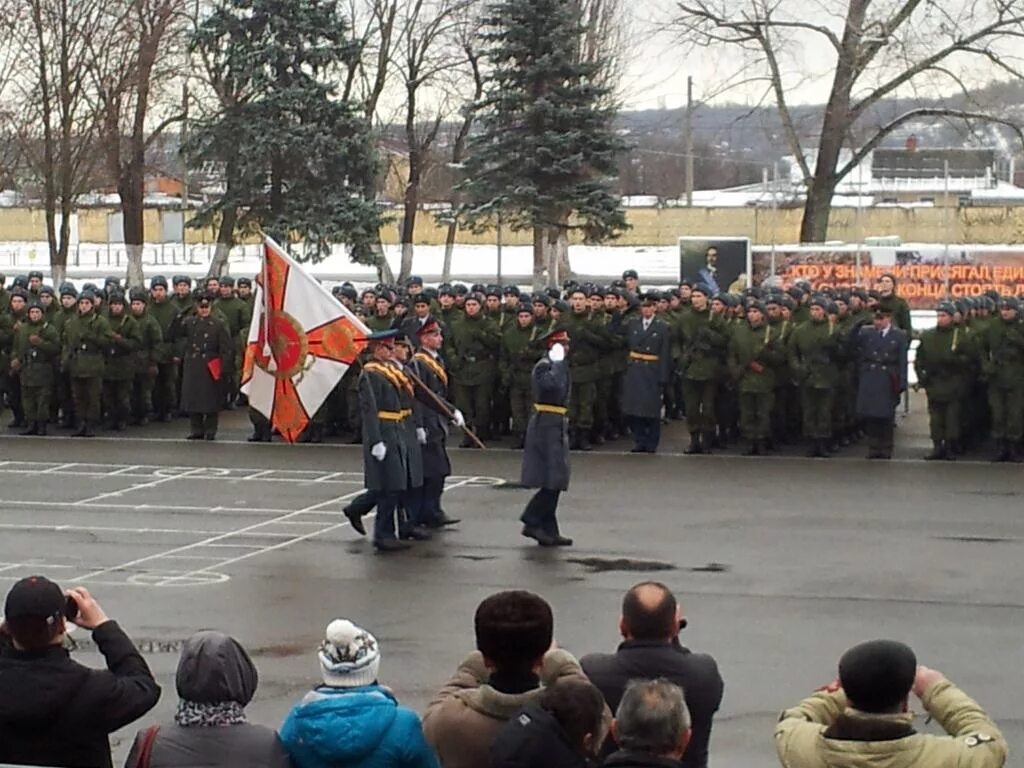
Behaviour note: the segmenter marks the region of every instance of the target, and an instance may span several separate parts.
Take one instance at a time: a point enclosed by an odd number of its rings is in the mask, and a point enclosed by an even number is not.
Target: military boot
[[[997,449],[996,454],[992,460],[994,462],[1007,462],[1011,460],[1011,456],[1010,441],[1003,439],[997,439]]]
[[[706,454],[712,454],[712,448],[721,446],[716,441],[715,432],[706,432],[702,434],[701,442],[702,452]]]
[[[34,421],[29,421],[27,428],[23,429],[19,434],[24,436],[35,435],[39,435],[38,427],[40,422]]]
[[[933,441],[933,450],[924,456],[924,460],[929,461],[942,460],[946,460],[949,456],[947,448],[943,441]]]
[[[760,444],[761,440],[753,439],[748,449],[743,452],[743,455],[748,456],[757,456],[762,455]]]
[[[37,432],[36,434],[40,436],[47,436],[47,421],[37,421],[36,424]]]
[[[589,451],[593,450],[590,440],[589,430],[585,429],[579,429],[577,438],[578,448],[581,451]]]
[[[690,432],[690,444],[684,451],[685,454],[690,455],[694,455],[703,453],[700,434],[699,432]]]

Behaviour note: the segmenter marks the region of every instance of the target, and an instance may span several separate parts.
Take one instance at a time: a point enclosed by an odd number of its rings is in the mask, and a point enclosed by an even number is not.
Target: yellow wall
[[[1024,207],[968,207],[964,208],[875,208],[861,210],[843,208],[832,211],[829,240],[855,242],[866,236],[898,236],[906,242],[942,242],[948,230],[950,243],[1015,244],[1024,242]],[[745,236],[760,244],[798,242],[802,211],[798,209],[773,210],[749,208],[632,208],[627,210],[627,218],[632,228],[614,243],[621,245],[673,245],[679,236]],[[45,240],[45,218],[40,209],[0,208],[0,242]],[[85,209],[79,212],[79,234],[81,242],[106,243],[108,209]],[[425,245],[443,244],[447,228],[436,223],[431,212],[421,212],[417,218],[415,243]],[[467,244],[494,244],[495,234],[492,230],[479,235],[459,230],[457,242]],[[209,228],[202,230],[186,230],[189,243],[213,243],[215,233]],[[504,242],[509,245],[527,245],[532,242],[531,233],[505,231]],[[156,239],[159,232],[159,211],[152,209],[146,211],[145,229]],[[382,228],[382,239],[387,245],[399,242],[397,221],[393,220]]]

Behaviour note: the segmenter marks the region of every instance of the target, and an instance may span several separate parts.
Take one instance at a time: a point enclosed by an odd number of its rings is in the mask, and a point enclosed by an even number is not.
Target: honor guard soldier
[[[649,291],[642,300],[639,317],[630,318],[623,327],[628,352],[627,365],[624,378],[622,404],[623,414],[629,419],[634,441],[633,453],[655,453],[660,440],[662,395],[671,375],[671,329],[665,321],[655,316],[658,300],[657,294]]]

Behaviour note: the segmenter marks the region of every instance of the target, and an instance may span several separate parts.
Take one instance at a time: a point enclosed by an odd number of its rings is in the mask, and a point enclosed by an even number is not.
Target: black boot
[[[943,460],[948,459],[948,451],[943,441],[933,441],[933,450],[924,456],[924,460],[928,461]]]
[[[695,455],[703,453],[700,434],[699,432],[690,432],[690,444],[684,451],[685,454],[690,455]]]
[[[706,454],[712,454],[712,447],[720,447],[716,442],[716,437],[714,432],[707,432],[702,435],[701,442],[702,452]]]
[[[513,438],[511,448],[515,450],[523,449],[525,444],[525,436],[520,433],[516,433]]]
[[[997,439],[997,452],[993,460],[995,462],[1009,462],[1011,458],[1010,441],[1004,439]]]
[[[808,457],[817,458],[829,458],[829,455],[826,449],[828,441],[821,439],[814,440],[812,448],[807,453]]]
[[[591,451],[592,447],[589,435],[589,430],[585,429],[580,429],[578,432],[578,447],[580,451]]]
[[[33,435],[38,435],[39,433],[38,428],[40,423],[36,421],[29,421],[26,429],[22,430],[19,434],[24,436]]]
[[[743,452],[743,455],[748,456],[757,456],[762,455],[760,445],[760,441],[756,439],[751,441],[750,447],[747,450]]]
[[[47,436],[47,421],[36,421],[37,432],[36,434],[40,436]]]
[[[89,429],[88,422],[83,419],[79,427],[71,436],[78,437],[86,437]]]

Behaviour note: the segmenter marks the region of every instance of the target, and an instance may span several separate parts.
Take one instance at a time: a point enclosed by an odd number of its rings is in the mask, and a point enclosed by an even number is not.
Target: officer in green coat
[[[792,331],[789,347],[789,366],[799,387],[802,411],[803,435],[812,442],[807,456],[826,458],[832,434],[832,404],[838,377],[835,361],[841,346],[841,341],[832,322],[828,319],[827,312],[829,301],[826,297],[818,295],[811,299],[808,321],[800,324]]]
[[[538,340],[540,335],[534,321],[532,306],[523,303],[518,310],[515,323],[507,328],[503,334],[500,358],[500,366],[502,381],[509,398],[514,449],[522,449],[524,445],[526,429],[532,410],[532,369],[544,351]]]
[[[766,322],[764,305],[755,301],[746,308],[746,321],[736,326],[731,334],[728,355],[729,370],[736,384],[739,397],[739,421],[741,433],[751,444],[744,455],[761,455],[771,434],[771,416],[774,403],[775,385],[775,370],[786,357],[779,329]]]
[[[27,426],[20,434],[24,435],[46,435],[55,380],[55,363],[60,353],[60,338],[56,328],[45,318],[45,312],[39,303],[31,302],[25,320],[21,323],[13,343],[11,367],[20,377],[23,407]]]
[[[727,351],[729,336],[724,316],[713,312],[709,305],[710,289],[703,283],[693,287],[691,294],[691,312],[681,318],[676,327],[676,332],[683,350],[682,362],[683,370],[683,394],[691,443],[684,452],[688,454],[707,453],[711,451],[716,425],[716,391]]]
[[[116,431],[124,431],[131,414],[132,391],[137,365],[136,354],[141,344],[138,325],[127,308],[124,294],[111,292],[107,299],[108,314],[107,318],[111,331],[111,340],[105,349],[105,363],[103,377],[103,402],[107,416],[107,428]]]
[[[451,354],[448,360],[449,368],[456,376],[456,405],[465,416],[467,424],[474,428],[481,440],[490,438],[491,410],[491,394],[497,380],[501,337],[494,322],[483,313],[483,299],[477,294],[469,294],[464,305],[464,317],[449,328],[447,336],[451,344]],[[462,442],[462,447],[474,447],[468,436]]]
[[[922,332],[914,364],[919,386],[924,388],[927,393],[930,435],[933,443],[933,451],[925,456],[925,460],[951,460],[955,458],[961,436],[961,402],[966,393],[964,375],[969,366],[969,350],[966,331],[954,324],[955,307],[949,302],[937,306],[937,327]]]
[[[163,336],[160,324],[148,311],[148,295],[144,288],[132,288],[129,295],[131,314],[138,328],[139,345],[136,351],[132,404],[133,404],[133,424],[143,426],[147,424],[149,415],[153,410],[153,393],[159,370],[160,351],[162,344]]]
[[[1017,299],[1012,297],[1002,297],[999,302],[999,319],[990,325],[979,339],[982,373],[988,388],[988,398],[991,416],[991,432],[997,443],[997,452],[993,460],[1000,462],[1019,460],[1018,444],[1024,434],[1024,329],[1019,316],[1019,305]]]
[[[106,319],[97,313],[94,303],[95,295],[90,291],[83,291],[78,300],[78,314],[66,323],[63,330],[62,349],[62,366],[70,374],[75,411],[80,421],[80,426],[74,436],[85,437],[95,436],[94,428],[100,420],[101,394],[105,363],[104,351],[114,338]]]

